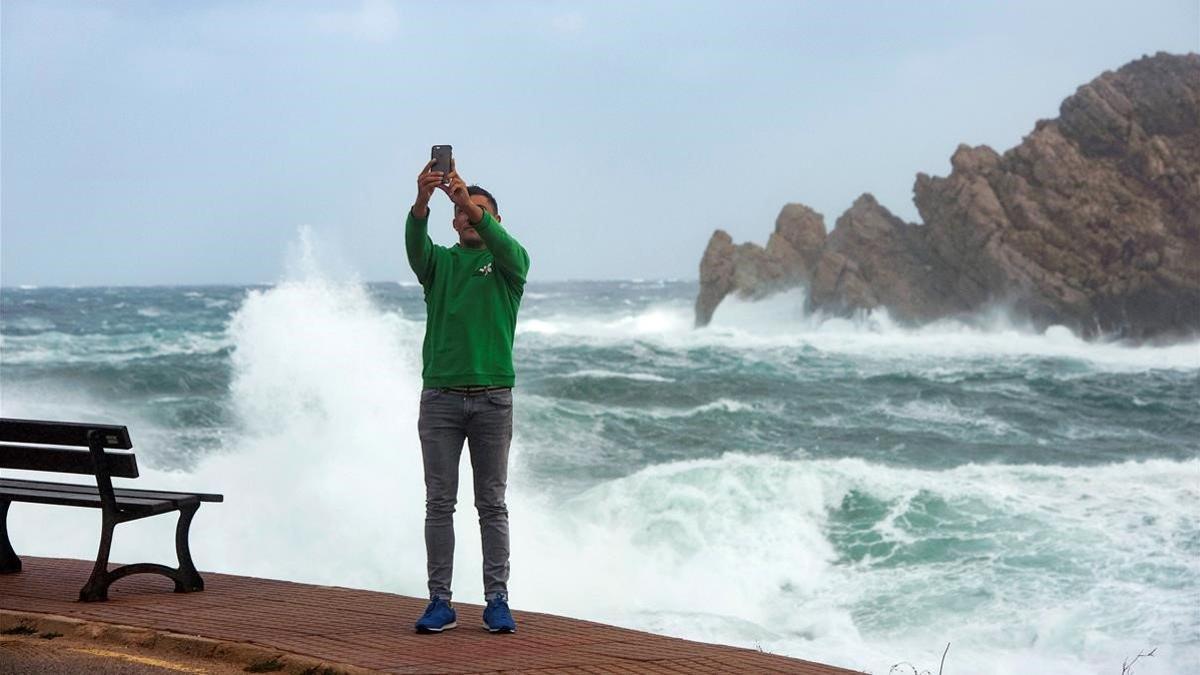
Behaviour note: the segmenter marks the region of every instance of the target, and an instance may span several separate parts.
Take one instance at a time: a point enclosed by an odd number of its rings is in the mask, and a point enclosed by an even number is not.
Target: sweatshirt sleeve
[[[427,233],[428,216],[419,219],[414,216],[410,210],[406,221],[405,234],[405,242],[408,261],[418,280],[424,286],[432,277],[436,258],[435,253],[435,246]]]
[[[483,219],[474,228],[492,254],[497,269],[518,286],[524,286],[530,263],[529,255],[521,244],[506,231],[490,213],[484,210]]]

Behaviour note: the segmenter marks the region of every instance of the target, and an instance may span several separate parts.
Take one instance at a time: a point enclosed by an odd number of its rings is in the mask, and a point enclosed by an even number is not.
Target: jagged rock
[[[969,310],[970,304],[954,294],[951,275],[930,256],[926,228],[904,222],[879,204],[871,194],[865,192],[838,220],[829,238],[810,283],[810,306],[841,315],[856,310],[885,306],[898,316],[911,320],[929,320],[949,313]]]
[[[784,206],[777,218],[774,231],[768,241],[767,251],[788,262],[794,262],[800,266],[800,270],[793,270],[795,274],[806,277],[805,270],[811,270],[819,257],[827,239],[823,216],[805,205],[792,203]]]
[[[716,230],[710,239],[701,262],[701,289],[696,302],[696,326],[707,325],[717,305],[731,292],[748,299],[757,299],[804,282],[809,277],[823,246],[826,234],[822,215],[801,204],[786,204],[777,218],[775,230],[770,237],[766,248],[750,243],[735,246],[730,235],[723,230]]]
[[[726,232],[715,233],[701,265],[701,291],[697,303],[697,325],[706,325],[719,301],[731,291],[752,298],[797,285],[808,285],[810,308],[839,314],[885,307],[900,321],[918,322],[977,310],[999,302],[1041,325],[1066,324],[1085,336],[1107,334],[1138,338],[1192,334],[1200,330],[1200,55],[1159,54],[1105,73],[1062,102],[1059,119],[1039,121],[1021,144],[999,156],[992,148],[960,145],[951,158],[952,172],[944,178],[917,174],[913,197],[924,224],[906,224],[865,193],[839,219],[827,238],[820,215],[796,203],[785,207],[765,250],[750,243],[735,247]]]

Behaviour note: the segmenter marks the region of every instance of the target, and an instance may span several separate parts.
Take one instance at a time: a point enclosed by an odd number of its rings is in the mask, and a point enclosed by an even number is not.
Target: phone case
[[[437,172],[449,173],[451,170],[452,146],[448,145],[434,145],[431,151],[431,159],[436,160],[431,170]]]

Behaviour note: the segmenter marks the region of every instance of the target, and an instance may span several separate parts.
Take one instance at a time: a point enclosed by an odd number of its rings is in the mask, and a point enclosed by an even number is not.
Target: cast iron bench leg
[[[7,516],[11,502],[7,501],[0,501],[0,573],[13,573],[20,572],[22,568],[22,564],[12,547],[8,536],[7,525]]]
[[[80,592],[80,600],[85,602],[107,600],[107,589],[111,581],[106,581],[108,561],[113,534],[117,521],[104,511],[102,523],[102,535],[96,560],[90,577]]]
[[[204,582],[195,567],[190,553],[189,538],[190,526],[193,518],[199,507],[199,503],[181,509],[176,531],[176,548],[179,567],[176,576],[172,577],[176,580],[175,592],[191,592],[204,590]]]
[[[106,517],[104,521],[102,537],[97,560],[91,576],[80,593],[80,600],[86,602],[107,600],[107,590],[112,583],[129,575],[143,573],[156,573],[172,579],[175,583],[175,592],[183,593],[203,590],[204,584],[191,558],[189,546],[189,537],[190,525],[195,513],[199,507],[198,503],[181,507],[176,533],[176,550],[179,564],[179,568],[171,568],[164,565],[149,563],[142,563],[127,565],[108,571],[107,566],[113,531],[117,522]]]

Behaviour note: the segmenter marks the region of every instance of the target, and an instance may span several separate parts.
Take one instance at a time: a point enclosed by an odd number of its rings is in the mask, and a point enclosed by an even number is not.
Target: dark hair
[[[485,189],[477,185],[470,185],[467,189],[469,195],[474,196],[481,195],[486,197],[490,203],[495,213],[499,215],[499,211],[497,202],[493,195]]]

